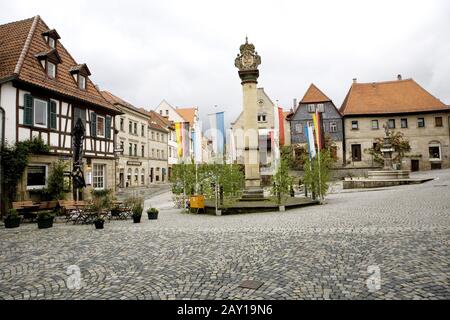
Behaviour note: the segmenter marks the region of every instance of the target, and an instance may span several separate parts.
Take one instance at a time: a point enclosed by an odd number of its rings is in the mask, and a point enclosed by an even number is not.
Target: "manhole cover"
[[[246,280],[240,283],[239,287],[244,288],[256,290],[262,286],[263,284],[263,282],[254,280]]]

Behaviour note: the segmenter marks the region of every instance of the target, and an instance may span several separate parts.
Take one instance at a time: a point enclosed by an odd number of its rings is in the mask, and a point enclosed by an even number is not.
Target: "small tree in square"
[[[219,204],[226,206],[231,204],[241,196],[244,185],[244,175],[242,171],[242,166],[235,164],[206,164],[201,166],[201,169],[199,175],[201,178],[200,182],[201,186],[201,190],[207,199],[216,200],[216,184],[218,189],[218,196],[220,200],[224,200]]]
[[[196,171],[195,164],[182,161],[182,163],[174,165],[172,171],[172,175],[170,180],[172,184],[172,192],[175,196],[175,200],[178,204],[181,208],[184,208],[186,203],[186,199],[191,195],[195,193],[196,177]]]
[[[273,193],[276,197],[277,203],[280,205],[290,194],[293,183],[293,178],[289,174],[289,159],[285,157],[282,157],[278,166],[275,174],[273,177],[272,195]]]
[[[327,149],[323,149],[320,151],[320,155],[321,156],[317,155],[311,160],[306,154],[305,158],[304,169],[304,183],[306,188],[311,192],[314,199],[318,196],[320,200],[323,200],[329,188],[329,171],[333,163],[333,160],[330,153]]]

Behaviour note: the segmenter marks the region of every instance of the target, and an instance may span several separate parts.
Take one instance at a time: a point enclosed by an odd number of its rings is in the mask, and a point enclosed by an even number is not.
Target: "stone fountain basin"
[[[410,175],[410,171],[408,170],[380,170],[378,171],[369,171],[368,174],[368,179],[373,180],[388,180],[405,179],[409,179]]]

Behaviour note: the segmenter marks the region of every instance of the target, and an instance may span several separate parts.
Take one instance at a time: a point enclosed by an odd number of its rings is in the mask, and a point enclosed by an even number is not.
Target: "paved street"
[[[25,224],[14,230],[0,229],[0,299],[67,299],[266,299],[450,299],[450,249],[450,169],[424,173],[440,178],[425,184],[366,191],[348,191],[331,194],[324,205],[298,209],[293,211],[216,217],[212,216],[182,214],[171,208],[170,195],[166,193],[149,200],[152,205],[161,208],[159,220],[150,222],[144,215],[142,224],[134,224],[130,221],[115,221],[105,224],[105,230],[95,230],[93,226],[76,226],[59,223],[49,230],[38,230],[35,224]],[[82,281],[80,289],[73,288],[67,269],[72,265],[79,267]],[[264,284],[257,290],[240,288],[239,284],[245,280],[257,280]]]

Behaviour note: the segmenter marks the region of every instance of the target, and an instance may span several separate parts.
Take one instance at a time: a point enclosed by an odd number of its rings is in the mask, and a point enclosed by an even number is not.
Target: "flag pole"
[[[321,127],[320,123],[321,121],[319,113],[317,109],[316,110],[316,117],[318,132],[317,131],[318,149],[318,168],[319,172],[318,173],[319,179],[318,184],[319,182],[319,196],[322,201],[323,199],[321,187],[321,159],[320,155],[321,145]]]

